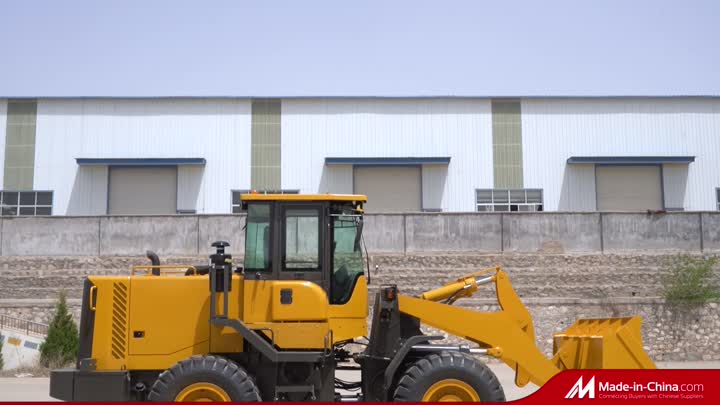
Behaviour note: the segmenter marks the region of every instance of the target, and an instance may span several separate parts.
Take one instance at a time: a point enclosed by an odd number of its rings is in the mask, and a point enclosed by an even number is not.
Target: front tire
[[[393,397],[394,401],[403,402],[505,402],[505,395],[502,387],[497,378],[487,366],[468,354],[453,352],[444,352],[439,354],[431,354],[419,360],[409,367],[400,378]]]
[[[221,357],[207,355],[209,356],[193,356],[179,362],[161,374],[153,385],[148,396],[148,401],[159,402],[257,402],[261,400],[257,387],[245,370],[234,362]]]

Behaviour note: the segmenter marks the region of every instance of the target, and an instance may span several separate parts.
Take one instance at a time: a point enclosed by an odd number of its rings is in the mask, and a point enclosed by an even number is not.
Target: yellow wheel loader
[[[507,275],[498,267],[473,273],[415,297],[401,295],[402,286],[380,286],[374,299],[371,334],[367,337],[369,267],[363,256],[363,195],[293,195],[243,194],[241,203],[246,213],[244,264],[234,264],[226,242],[213,242],[214,251],[207,265],[161,265],[157,256],[150,253],[151,265],[134,267],[127,276],[91,276],[85,281],[80,324],[80,343],[76,368],[51,371],[50,395],[61,400],[83,401],[505,401],[500,381],[477,356],[487,356],[499,359],[515,370],[518,387],[531,382],[541,386],[560,370],[576,368],[655,368],[642,348],[639,317],[581,320],[554,337],[554,357],[547,359],[536,346],[532,319],[513,289]],[[480,312],[452,305],[457,301],[474,294],[482,285],[494,285],[500,311]],[[420,330],[421,323],[467,340],[473,345],[452,344]],[[363,351],[349,350],[349,344],[364,346]],[[354,382],[344,375],[360,375]]]

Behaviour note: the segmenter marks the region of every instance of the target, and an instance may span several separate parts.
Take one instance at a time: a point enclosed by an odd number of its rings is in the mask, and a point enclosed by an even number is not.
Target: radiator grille
[[[112,322],[112,330],[111,353],[114,358],[119,360],[125,358],[127,333],[127,299],[128,295],[127,286],[121,283],[113,283],[113,299]]]

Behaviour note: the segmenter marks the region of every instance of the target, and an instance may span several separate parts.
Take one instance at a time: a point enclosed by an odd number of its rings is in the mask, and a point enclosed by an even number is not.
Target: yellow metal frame
[[[421,402],[481,402],[481,398],[475,389],[466,382],[456,379],[445,379],[437,382],[430,386],[422,397]]]
[[[160,269],[160,275],[175,274],[183,274],[189,269],[193,270],[193,275],[197,275],[197,270],[195,266],[189,265],[134,265],[131,270],[131,276],[135,276],[137,271],[142,270],[148,271],[148,270],[152,271],[154,269]],[[152,276],[151,272],[147,272],[150,274],[143,274]]]
[[[198,382],[185,387],[181,392],[176,395],[175,402],[231,402],[231,399],[228,393],[220,387],[214,384],[207,382]]]
[[[253,193],[249,194],[241,194],[241,201],[327,201],[350,202],[366,202],[368,198],[364,195],[352,194],[272,194]]]
[[[486,349],[488,354],[503,361],[516,372],[515,384],[521,387],[531,381],[540,387],[564,368],[581,368],[589,366],[597,368],[655,368],[654,364],[643,350],[640,338],[640,317],[596,320],[579,320],[564,333],[555,335],[555,358],[547,359],[536,345],[533,322],[530,313],[520,300],[513,288],[506,273],[498,266],[464,276],[437,289],[426,292],[418,298],[399,295],[399,311],[417,318],[426,324],[471,341]],[[496,312],[481,312],[449,305],[438,301],[471,296],[478,288],[476,276],[490,276],[495,284],[497,300],[501,310]]]

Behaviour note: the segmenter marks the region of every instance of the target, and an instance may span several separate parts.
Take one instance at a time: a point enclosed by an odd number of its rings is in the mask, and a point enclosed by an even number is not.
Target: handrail
[[[47,336],[49,325],[45,324],[0,314],[0,327],[4,327],[22,332],[29,335]]]
[[[190,269],[193,271],[193,275],[197,275],[198,272],[196,267],[191,265],[134,265],[131,270],[131,275],[135,275],[136,271],[141,270],[146,271],[156,269],[160,269],[161,276],[163,273],[170,274],[168,273],[176,274],[183,273]]]

